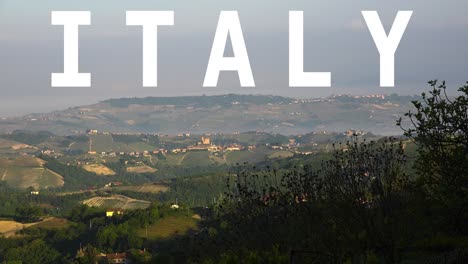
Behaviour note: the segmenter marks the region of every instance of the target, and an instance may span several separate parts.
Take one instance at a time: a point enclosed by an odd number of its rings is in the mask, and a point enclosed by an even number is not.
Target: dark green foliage
[[[381,257],[382,261],[393,263],[400,258],[408,235],[407,225],[411,218],[403,206],[408,198],[405,193],[408,186],[407,178],[401,169],[405,159],[401,145],[396,142],[372,143],[348,143],[337,148],[331,160],[323,163],[320,170],[305,169],[292,171],[280,176],[276,170],[254,173],[247,171],[240,171],[221,209],[221,229],[225,235],[217,239],[224,239],[240,248],[244,246],[261,250],[265,250],[277,244],[287,251],[294,250],[314,252],[313,257],[321,258],[325,261],[343,261],[347,259],[366,259],[372,253]]]
[[[436,215],[442,215],[440,224],[455,233],[461,232],[468,234],[468,179],[468,84],[459,89],[460,95],[453,97],[447,96],[445,80],[439,85],[437,81],[428,82],[432,89],[428,94],[422,93],[422,101],[413,101],[415,111],[408,112],[405,116],[409,119],[411,126],[408,128],[404,128],[406,136],[412,139],[418,146],[418,156],[415,166],[420,177],[420,183],[425,196],[435,206],[431,207]],[[402,119],[397,123],[402,127]]]
[[[157,160],[166,160],[166,159],[165,155],[161,152],[157,152],[159,153],[155,156],[159,159]]]
[[[92,187],[101,186],[109,182],[109,179],[104,178],[97,175],[91,172],[85,170],[78,166],[69,164],[64,164],[60,162],[56,159],[45,155],[41,155],[40,158],[47,162],[43,166],[63,176],[65,182],[64,189],[69,190],[85,190]]]
[[[41,208],[36,206],[26,205],[22,204],[24,205],[21,205],[16,208],[15,217],[17,221],[29,223],[38,221],[41,215],[42,217],[43,213],[43,212]]]
[[[17,239],[0,238],[0,262],[7,261],[22,261],[22,263],[69,263],[74,260],[77,252],[81,245],[86,245],[80,258],[76,259],[77,263],[88,263],[96,257],[96,253],[103,253],[126,252],[131,249],[141,249],[144,241],[137,235],[137,231],[142,228],[155,223],[162,215],[169,215],[172,213],[167,206],[160,206],[153,204],[148,209],[142,210],[127,211],[124,215],[110,218],[105,217],[105,211],[101,209],[88,207],[84,205],[73,208],[68,218],[72,223],[68,226],[61,229],[44,229],[40,228],[26,229],[21,232],[23,236]],[[135,254],[139,258],[148,260],[148,255],[143,253]]]
[[[82,250],[82,254],[77,258],[76,263],[79,264],[86,264],[99,263],[98,255],[100,252],[94,247],[90,244],[87,244]]]
[[[290,256],[281,251],[276,246],[269,250],[260,251],[249,249],[244,248],[226,252],[222,254],[219,258],[210,258],[206,259],[201,263],[206,264],[219,264],[217,263],[226,264],[235,264],[239,263],[250,264],[259,264],[263,263],[268,264],[286,264],[290,263]]]
[[[45,131],[41,131],[37,132],[21,130],[16,130],[11,133],[12,134],[3,135],[2,137],[6,139],[12,140],[23,143],[31,145],[38,144],[43,142],[54,136],[51,132]]]
[[[98,232],[96,236],[96,242],[97,246],[107,252],[111,253],[115,250],[118,252],[129,250],[131,247],[136,248],[140,248],[143,242],[142,239],[137,236],[135,230],[135,226],[132,226],[128,223],[124,223],[116,225],[111,224],[101,228]]]
[[[9,188],[5,182],[0,181],[0,201],[2,201],[0,207],[0,217],[6,217],[20,219],[26,221],[34,221],[37,217],[41,215],[42,211],[36,206],[37,202],[34,197],[25,191],[20,191]]]
[[[140,137],[136,135],[112,135],[113,139],[115,142],[119,142],[127,144],[136,143],[136,142],[140,142],[142,141]]]
[[[3,258],[9,263],[16,261],[20,261],[21,263],[36,264],[40,264],[49,263],[51,264],[56,263],[60,263],[59,261],[60,253],[48,245],[43,241],[38,239],[27,243],[23,246],[15,248],[11,248],[7,250]]]
[[[208,206],[212,205],[214,201],[218,200],[220,195],[226,190],[225,181],[225,173],[207,173],[202,176],[186,178],[177,178],[170,181],[169,185],[170,191],[157,194],[155,196],[159,201],[171,203],[177,200],[192,207],[204,206]]]
[[[67,140],[72,141],[73,141],[81,143],[89,142],[89,137],[86,135],[77,135],[75,136],[66,136]]]

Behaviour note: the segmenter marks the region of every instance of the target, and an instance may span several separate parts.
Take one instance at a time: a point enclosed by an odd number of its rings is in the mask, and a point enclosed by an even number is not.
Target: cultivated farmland
[[[94,197],[86,200],[82,202],[82,203],[91,207],[97,207],[107,209],[120,209],[125,210],[140,209],[144,209],[150,206],[150,202],[141,200],[133,199],[125,196],[119,195],[115,195],[108,197]]]
[[[132,173],[151,173],[156,172],[156,169],[153,168],[146,165],[143,165],[139,166],[128,166],[127,168],[127,172]]]
[[[169,190],[169,187],[159,184],[143,184],[145,185],[131,186],[123,186],[115,187],[116,190],[128,191],[146,193],[156,193],[165,192]]]
[[[90,164],[88,165],[83,165],[83,169],[84,169],[87,171],[92,172],[98,175],[109,176],[115,175],[116,174],[114,171],[107,167],[101,164]]]
[[[7,182],[9,186],[16,188],[25,189],[29,187],[32,187],[38,190],[41,189],[45,189],[51,187],[60,187],[64,185],[64,181],[62,176],[44,167],[45,162],[43,160],[33,157],[26,156],[22,157],[19,157],[13,160],[4,159],[0,159],[0,179]]]

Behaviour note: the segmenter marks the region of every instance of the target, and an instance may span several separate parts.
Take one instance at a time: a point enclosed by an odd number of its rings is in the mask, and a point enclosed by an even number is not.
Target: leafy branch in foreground
[[[458,89],[460,95],[453,97],[447,96],[447,87],[445,81],[440,84],[435,80],[429,82],[431,89],[430,94],[422,93],[422,101],[413,101],[415,111],[410,111],[404,115],[410,124],[409,128],[403,127],[401,117],[397,124],[404,130],[404,134],[415,142],[418,146],[418,157],[415,165],[423,188],[427,197],[440,205],[445,211],[438,213],[445,216],[445,226],[455,232],[459,232],[466,227],[465,223],[468,218],[468,84]]]

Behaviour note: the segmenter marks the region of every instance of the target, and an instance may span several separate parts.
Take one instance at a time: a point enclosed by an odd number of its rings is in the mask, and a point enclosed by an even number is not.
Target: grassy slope
[[[169,187],[168,187],[164,185],[154,184],[143,184],[145,185],[125,186],[121,186],[112,188],[114,189],[124,191],[128,191],[144,193],[156,193],[165,192],[169,190]]]
[[[150,203],[146,201],[133,199],[125,196],[119,195],[115,195],[110,197],[94,197],[86,200],[82,202],[82,203],[92,207],[97,207],[107,209],[121,209],[126,210],[139,209],[143,209],[149,207]]]
[[[107,167],[101,164],[91,164],[89,165],[83,165],[83,169],[84,169],[87,171],[92,172],[98,175],[109,176],[117,174],[114,171]]]
[[[212,164],[213,164],[213,162],[210,158],[209,156],[209,152],[205,151],[198,151],[194,152],[189,152],[187,153],[182,161],[181,165],[188,166],[188,167],[199,166],[208,166]]]
[[[63,186],[64,182],[62,176],[50,170],[43,167],[44,161],[33,157],[18,157],[16,160],[10,160],[2,159],[0,162],[0,179],[6,181],[9,186],[16,188],[24,188],[33,187],[36,189],[43,189],[49,187],[58,187]]]
[[[154,239],[154,240],[170,238],[172,236],[177,235],[181,235],[191,230],[196,230],[198,220],[192,217],[184,215],[175,215],[173,216],[168,216],[161,219],[156,223],[152,225],[147,228],[148,234],[148,239]],[[138,231],[138,235],[141,237],[146,238],[146,228],[143,228]]]

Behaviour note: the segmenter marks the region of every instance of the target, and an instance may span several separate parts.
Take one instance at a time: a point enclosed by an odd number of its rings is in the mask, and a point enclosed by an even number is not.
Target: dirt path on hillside
[[[73,143],[70,143],[68,147],[68,151],[70,151],[72,146],[76,143],[75,142],[71,142]]]
[[[178,163],[178,165],[182,165],[182,163],[185,159],[188,154],[185,154],[180,160]]]
[[[0,180],[4,181],[8,171],[8,168],[6,168],[6,169],[3,175],[2,174],[2,179]]]
[[[26,228],[37,224],[41,222],[23,224],[18,222],[12,221],[0,221],[0,234],[6,237],[10,237],[15,235],[16,233],[17,232],[22,230]]]

